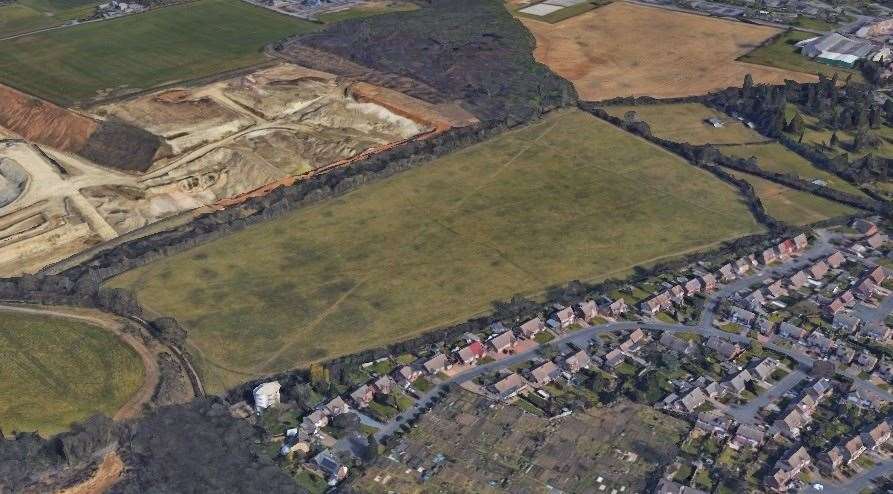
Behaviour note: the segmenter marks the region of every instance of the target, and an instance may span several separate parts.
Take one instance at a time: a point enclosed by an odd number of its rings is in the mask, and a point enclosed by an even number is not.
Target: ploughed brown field
[[[600,100],[623,96],[677,97],[702,94],[717,89],[740,85],[745,75],[750,73],[756,82],[781,83],[786,79],[806,81],[815,79],[811,75],[735,61],[778,33],[778,29],[617,2],[555,24],[550,24],[526,18],[521,19],[537,39],[536,59],[573,83],[582,99]]]

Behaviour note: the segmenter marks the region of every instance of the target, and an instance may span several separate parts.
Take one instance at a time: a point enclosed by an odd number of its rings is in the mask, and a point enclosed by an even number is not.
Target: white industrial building
[[[260,411],[269,407],[280,403],[280,392],[281,386],[278,382],[274,381],[261,384],[254,388],[253,393],[255,405],[255,410]]]
[[[822,63],[830,65],[851,68],[860,60],[877,60],[890,58],[890,49],[866,40],[851,39],[837,33],[832,32],[823,36],[807,39],[796,44],[801,50],[801,54]]]

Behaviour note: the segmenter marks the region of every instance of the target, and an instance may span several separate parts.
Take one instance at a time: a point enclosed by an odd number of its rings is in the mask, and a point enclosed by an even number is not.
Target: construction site
[[[407,140],[425,138],[454,127],[474,123],[477,119],[453,107],[442,113],[440,107],[389,89],[282,62],[244,75],[192,87],[174,87],[106,103],[75,112],[0,86],[0,98],[13,103],[0,124],[0,277],[32,272],[122,234],[134,232],[164,219],[225,207],[249,195],[257,195],[386,149]],[[133,148],[139,149],[139,162],[114,162]],[[32,124],[44,120],[54,121],[54,127]]]

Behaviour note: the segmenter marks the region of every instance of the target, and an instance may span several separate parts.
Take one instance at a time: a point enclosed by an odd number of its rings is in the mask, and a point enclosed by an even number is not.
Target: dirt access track
[[[740,85],[745,75],[750,73],[756,82],[778,84],[786,80],[813,81],[815,76],[735,61],[780,31],[774,28],[619,2],[608,5],[555,24],[551,24],[526,18],[520,19],[536,38],[535,58],[573,83],[582,99],[596,101],[627,96],[679,97],[704,94],[712,90]]]
[[[123,331],[122,323],[115,318],[99,313],[92,314],[82,310],[60,308],[48,309],[14,305],[0,305],[0,315],[4,312],[11,312],[50,317],[69,319],[87,323],[110,332],[131,348],[139,355],[145,370],[145,376],[143,384],[137,391],[114,415],[114,420],[124,420],[140,415],[145,405],[150,402],[160,381],[160,372],[157,360],[157,352],[149,349],[142,340]]]

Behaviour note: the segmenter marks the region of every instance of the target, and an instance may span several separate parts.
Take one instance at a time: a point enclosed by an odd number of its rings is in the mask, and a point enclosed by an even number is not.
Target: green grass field
[[[737,176],[746,180],[752,184],[768,213],[775,218],[790,224],[801,225],[812,223],[833,217],[857,213],[856,209],[809,193],[789,188],[755,176],[744,173],[732,172]]]
[[[552,115],[529,127],[513,131],[386,180],[368,184],[344,196],[329,200],[123,274],[109,284],[136,289],[141,301],[157,312],[175,316],[189,328],[189,341],[195,348],[207,385],[213,392],[256,376],[388,343],[490,310],[492,302],[520,293],[535,294],[556,283],[627,275],[633,267],[761,230],[735,189],[657,147],[582,112],[570,111]]]
[[[0,37],[29,32],[39,29],[57,26],[61,25],[68,21],[88,18],[93,12],[97,4],[102,3],[98,0],[18,0],[14,3],[0,7]]]
[[[721,150],[728,155],[746,158],[756,156],[758,165],[765,170],[773,172],[795,175],[805,180],[821,180],[827,183],[827,186],[862,198],[865,194],[854,185],[831,173],[820,169],[814,166],[807,160],[777,143],[725,147]]]
[[[236,0],[200,0],[195,2],[117,19],[35,34],[0,42],[0,81],[23,90],[65,105],[84,103],[99,96],[151,88],[161,84],[193,79],[254,65],[265,60],[262,49],[265,44],[291,35],[317,29],[319,25],[286,16]]]
[[[733,144],[763,142],[768,139],[740,122],[720,112],[698,103],[680,103],[674,104],[614,106],[604,108],[612,115],[622,119],[627,111],[635,111],[640,119],[648,123],[655,136],[679,142],[687,142],[695,145],[712,144]],[[724,122],[724,127],[716,128],[708,124],[705,120],[712,117],[717,118]]]
[[[738,59],[743,62],[751,63],[811,74],[817,74],[822,73],[830,77],[836,72],[842,80],[851,75],[855,81],[860,81],[864,80],[858,70],[835,67],[817,62],[799,54],[795,44],[800,41],[817,36],[816,34],[802,31],[791,30],[782,34],[772,42],[753,51]]]
[[[142,386],[144,375],[142,363],[136,352],[112,334],[100,328],[67,320],[0,312],[0,424],[0,429],[7,433],[14,431],[39,431],[44,437],[66,429],[71,423],[99,413],[111,416]]]

